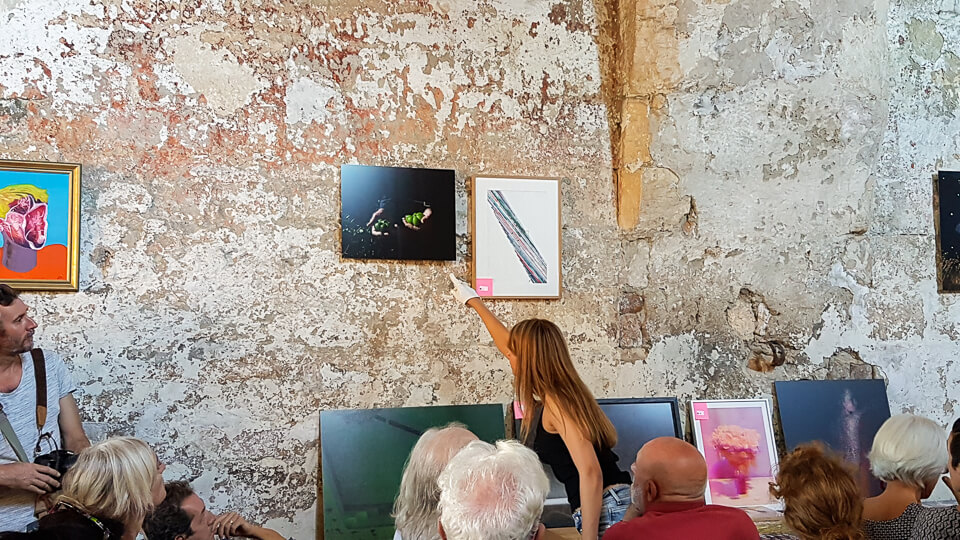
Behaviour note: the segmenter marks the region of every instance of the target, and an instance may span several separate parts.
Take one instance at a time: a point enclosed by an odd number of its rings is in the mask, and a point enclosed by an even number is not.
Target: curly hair
[[[186,481],[173,481],[165,484],[166,492],[165,500],[144,520],[143,527],[144,532],[150,540],[175,540],[177,536],[190,537],[193,533],[191,526],[191,518],[181,507],[184,500],[195,493]]]
[[[800,445],[782,460],[775,484],[771,482],[770,493],[784,501],[784,521],[805,540],[821,539],[826,540],[866,540],[862,526],[863,503],[859,488],[851,472],[843,461],[836,456],[827,454],[818,444]]]

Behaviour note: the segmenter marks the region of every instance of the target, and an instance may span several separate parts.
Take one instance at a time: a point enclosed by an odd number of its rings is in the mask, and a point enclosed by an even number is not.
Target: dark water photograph
[[[454,170],[353,165],[342,165],[341,173],[341,256],[347,259],[456,260],[455,186]]]

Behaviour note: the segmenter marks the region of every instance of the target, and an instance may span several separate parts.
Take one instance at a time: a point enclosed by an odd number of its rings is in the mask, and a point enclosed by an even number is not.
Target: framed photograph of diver
[[[558,299],[561,293],[561,236],[560,181],[556,178],[539,178],[492,176],[477,176],[473,178],[473,188],[471,209],[473,238],[472,267],[475,288],[480,296],[491,298],[533,299]]]
[[[785,444],[788,451],[803,443],[818,441],[829,447],[849,463],[865,497],[878,495],[882,490],[882,484],[871,473],[868,455],[872,447],[874,436],[881,426],[890,416],[890,412],[885,383],[883,379],[861,379],[863,380],[775,381],[775,391]]]
[[[0,249],[0,281],[20,290],[46,290],[77,291],[79,270],[79,229],[81,164],[0,160],[0,231],[2,238]]]
[[[456,260],[455,172],[451,170],[353,165],[341,165],[341,256],[346,259],[441,260]]]
[[[960,171],[938,171],[934,179],[933,193],[934,215],[934,223],[936,242],[936,264],[938,283],[938,292],[943,293],[960,293]]]
[[[772,424],[771,404],[763,399],[745,400],[695,400],[691,402],[692,429],[697,447],[704,456],[708,469],[708,482],[705,497],[707,503],[741,507],[776,503],[776,499],[769,493],[769,483],[775,480],[778,458]]]

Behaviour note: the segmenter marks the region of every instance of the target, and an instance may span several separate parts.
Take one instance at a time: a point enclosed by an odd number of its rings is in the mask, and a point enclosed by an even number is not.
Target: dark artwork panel
[[[394,500],[398,492],[404,466],[411,450],[423,432],[432,427],[439,427],[454,421],[463,423],[482,440],[492,442],[505,438],[504,407],[500,404],[487,405],[445,406],[359,410],[334,410],[321,412],[320,421],[324,533],[326,539],[388,540],[393,537],[395,526],[391,514]]]
[[[342,257],[353,259],[441,260],[456,260],[455,175],[454,170],[344,165],[341,168],[341,235]]]
[[[620,469],[629,473],[638,451],[645,443],[655,438],[665,436],[682,438],[680,423],[678,402],[676,398],[616,398],[612,399],[599,399],[598,403],[617,431],[618,443],[613,450],[619,458],[618,464]],[[555,476],[549,466],[544,464],[551,487],[543,512],[542,521],[547,528],[566,527],[573,527],[572,512],[568,503],[564,486]],[[515,419],[515,432],[519,437],[520,421]]]
[[[933,192],[935,217],[934,218],[937,237],[937,267],[938,283],[940,292],[951,293],[960,292],[960,171],[939,171],[935,179]]]
[[[868,456],[876,433],[890,415],[884,380],[838,380],[834,381],[807,381],[775,382],[775,389],[786,448],[791,450],[800,444],[819,440],[842,456],[845,460],[854,465],[858,483],[866,496],[878,495],[882,489],[880,482],[871,474]]]

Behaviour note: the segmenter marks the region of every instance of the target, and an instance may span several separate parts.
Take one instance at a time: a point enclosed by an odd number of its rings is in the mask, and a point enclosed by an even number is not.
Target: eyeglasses
[[[69,509],[84,517],[99,528],[103,532],[102,540],[107,540],[111,537],[111,533],[104,523],[97,518],[91,515],[71,504],[61,501],[54,507],[54,512],[59,511],[64,507]]]
[[[59,449],[59,447],[51,432],[41,433],[36,444],[34,452],[38,454],[47,453],[42,450],[42,446],[45,441],[48,445],[49,451],[55,451]]]

